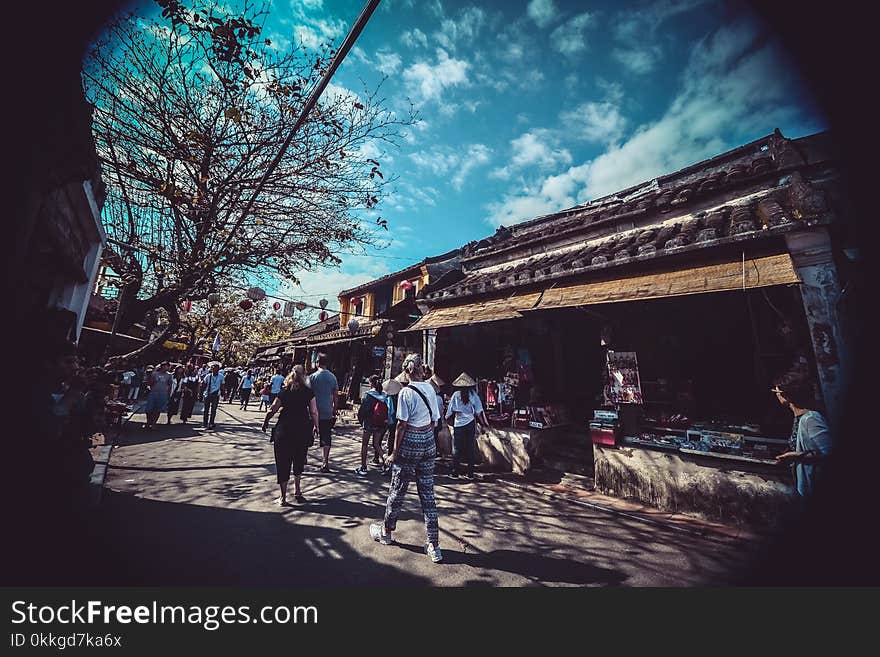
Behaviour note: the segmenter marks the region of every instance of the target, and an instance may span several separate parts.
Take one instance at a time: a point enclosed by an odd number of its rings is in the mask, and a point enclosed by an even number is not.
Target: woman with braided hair
[[[395,529],[409,482],[415,480],[425,522],[427,537],[426,552],[434,563],[442,561],[439,543],[438,517],[434,487],[434,473],[436,450],[434,435],[434,425],[440,416],[435,392],[432,386],[424,380],[424,370],[420,354],[411,354],[403,362],[404,373],[409,377],[409,384],[400,391],[396,410],[397,426],[393,451],[386,461],[392,468],[391,484],[383,524],[370,524],[370,534],[373,539],[385,545],[393,544],[392,533]]]

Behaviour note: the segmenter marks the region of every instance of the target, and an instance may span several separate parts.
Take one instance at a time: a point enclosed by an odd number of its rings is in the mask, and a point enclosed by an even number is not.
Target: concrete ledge
[[[594,445],[595,483],[597,492],[644,503],[668,513],[686,513],[710,521],[765,530],[776,526],[792,502],[795,493],[788,479],[788,472],[765,466],[758,468],[725,461],[716,463],[709,457],[692,457],[673,452],[663,452],[635,447],[615,447]]]
[[[546,439],[541,432],[522,429],[502,428],[492,427],[487,434],[477,435],[477,448],[482,459],[491,469],[519,474],[524,474],[534,467],[534,461],[541,453]]]

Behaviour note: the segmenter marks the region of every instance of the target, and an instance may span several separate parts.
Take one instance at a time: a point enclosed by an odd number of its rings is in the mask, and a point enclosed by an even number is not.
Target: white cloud
[[[663,56],[662,48],[658,44],[658,31],[664,22],[676,16],[690,11],[707,2],[707,0],[658,0],[652,4],[619,13],[613,22],[612,31],[619,46],[612,50],[612,57],[633,74],[642,75],[648,74],[656,68]]]
[[[494,226],[509,225],[571,207],[577,203],[577,190],[584,185],[588,164],[577,167],[572,167],[561,174],[546,178],[537,192],[533,192],[533,187],[529,186],[521,189],[516,193],[506,195],[501,202],[491,203],[484,207],[489,211],[487,221]]]
[[[434,33],[433,37],[439,45],[453,52],[459,44],[472,45],[476,39],[487,18],[485,11],[479,8],[471,6],[460,10],[456,18],[444,18],[441,22],[441,29]]]
[[[627,49],[616,48],[611,51],[611,56],[631,72],[637,75],[643,75],[652,72],[663,55],[659,46],[646,46],[644,47],[635,47]]]
[[[562,112],[560,118],[569,136],[575,139],[605,144],[616,142],[622,137],[626,124],[626,120],[616,105],[608,102],[588,102],[582,104],[573,110]]]
[[[375,54],[376,62],[375,66],[377,70],[386,75],[394,75],[399,71],[402,61],[400,55],[394,52],[384,52],[380,51]]]
[[[487,206],[487,220],[494,225],[508,224],[562,209],[630,187],[706,159],[780,128],[812,126],[808,119],[814,111],[805,100],[804,91],[780,48],[749,22],[741,22],[721,28],[697,44],[692,50],[677,94],[661,118],[640,127],[623,143],[612,143],[598,157],[568,169],[561,174],[549,176],[530,186],[512,190],[500,201]],[[599,112],[595,116],[606,118],[611,115]]]
[[[436,55],[437,59],[436,63],[422,60],[405,69],[403,73],[403,78],[409,92],[421,101],[440,100],[445,90],[449,88],[468,84],[468,72],[470,64],[464,60],[452,58],[442,49],[437,49]]]
[[[561,54],[568,56],[573,56],[583,52],[587,49],[587,44],[585,34],[586,29],[591,26],[593,19],[593,15],[586,12],[578,15],[570,19],[555,29],[551,33],[550,37],[552,47]]]
[[[483,144],[472,144],[469,148],[462,160],[458,171],[452,179],[452,183],[456,190],[460,190],[470,172],[476,167],[485,165],[490,161],[492,150]]]
[[[527,14],[536,24],[540,28],[544,28],[556,20],[559,16],[558,10],[552,0],[531,0],[527,7]]]
[[[422,31],[415,27],[413,30],[403,32],[400,38],[403,44],[409,48],[414,48],[418,46],[427,47],[427,36]]]
[[[512,153],[510,162],[513,167],[520,168],[534,165],[544,169],[570,163],[572,158],[568,150],[564,148],[557,148],[557,138],[555,134],[545,129],[538,129],[525,133],[511,141]]]
[[[279,296],[297,299],[316,305],[321,296],[328,300],[328,313],[338,312],[339,307],[337,297],[342,290],[349,289],[391,273],[394,269],[388,264],[396,262],[378,258],[348,256],[342,255],[343,263],[340,268],[323,268],[313,272],[304,271],[297,274],[301,284],[297,285],[285,280],[279,280]],[[304,321],[310,323],[317,321],[318,310],[307,309],[302,315]]]

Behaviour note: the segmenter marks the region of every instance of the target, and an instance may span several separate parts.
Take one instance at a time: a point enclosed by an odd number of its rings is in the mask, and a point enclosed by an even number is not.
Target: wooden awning
[[[521,317],[520,311],[532,308],[540,297],[540,293],[530,293],[521,295],[485,300],[468,304],[432,309],[424,316],[402,332],[415,331],[510,319]]]
[[[789,254],[771,256],[725,263],[685,268],[665,272],[632,276],[610,280],[557,287],[546,290],[536,310],[648,299],[713,292],[737,290],[795,283],[800,283]]]

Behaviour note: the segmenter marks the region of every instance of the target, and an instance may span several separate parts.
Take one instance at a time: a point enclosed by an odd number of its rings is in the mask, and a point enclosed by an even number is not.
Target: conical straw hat
[[[437,390],[446,384],[439,376],[435,374],[428,380],[433,386]]]
[[[471,376],[463,372],[460,376],[453,381],[452,385],[455,387],[474,387],[477,383]]]
[[[408,374],[403,370],[400,374],[395,377],[396,381],[401,384],[406,384],[410,383],[410,378]]]
[[[402,390],[402,386],[399,382],[394,379],[389,379],[384,382],[382,386],[383,391],[387,394],[392,396],[398,394]]]

